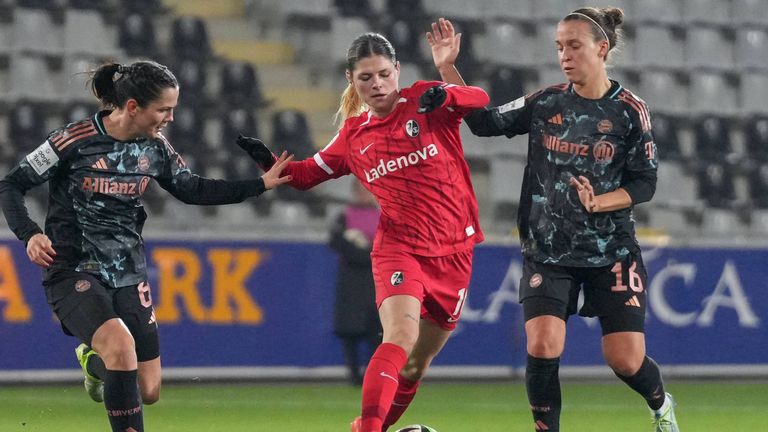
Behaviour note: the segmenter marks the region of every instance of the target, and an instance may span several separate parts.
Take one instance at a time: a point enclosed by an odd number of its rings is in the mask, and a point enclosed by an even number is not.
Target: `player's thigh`
[[[438,257],[419,257],[425,283],[425,292],[422,311],[422,319],[430,321],[449,332],[455,329],[467,297],[472,271],[473,248],[469,248],[450,255]]]
[[[48,302],[61,323],[62,329],[66,334],[74,336],[87,345],[92,346],[94,335],[101,326],[110,320],[118,317],[112,306],[112,297],[107,287],[94,277],[88,274],[70,271],[59,274],[45,283],[45,289]]]
[[[410,295],[394,295],[384,299],[379,308],[379,314],[383,330],[383,342],[395,344],[403,348],[406,352],[410,352],[418,339],[421,306],[421,302],[416,298]]]
[[[135,341],[136,354],[138,362],[147,362],[159,357],[160,353],[158,328],[152,303],[151,295],[148,284],[143,282],[137,285],[119,288],[115,293],[113,299],[113,305],[116,312],[128,328]]]
[[[584,304],[580,312],[581,315],[599,317],[603,335],[619,332],[644,332],[644,326],[647,302],[646,288],[647,274],[640,252],[636,251],[622,258],[615,263],[608,266],[584,270]]]

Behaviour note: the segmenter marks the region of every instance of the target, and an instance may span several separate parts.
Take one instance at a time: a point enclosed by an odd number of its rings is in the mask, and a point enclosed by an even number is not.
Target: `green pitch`
[[[258,384],[228,385],[186,384],[166,384],[159,404],[145,407],[145,425],[147,431],[177,432],[200,431],[254,432],[265,431],[296,432],[346,432],[349,422],[358,414],[360,389],[337,384]],[[398,426],[414,423],[428,424],[441,432],[529,432],[533,430],[524,390],[521,382],[465,384],[426,382],[415,401]],[[683,432],[764,431],[768,420],[768,383],[725,383],[721,382],[683,383],[671,382],[668,387],[678,401],[677,416]],[[89,400],[81,386],[55,386],[11,387],[0,385],[0,431],[84,432],[109,430],[103,406]],[[569,432],[619,431],[628,432],[650,432],[650,417],[642,400],[622,384],[589,384],[566,382],[562,385],[564,403],[562,429]]]

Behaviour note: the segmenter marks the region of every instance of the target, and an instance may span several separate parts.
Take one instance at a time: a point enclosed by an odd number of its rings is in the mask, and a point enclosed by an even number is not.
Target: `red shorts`
[[[458,320],[467,295],[472,269],[473,247],[451,255],[436,257],[425,257],[398,251],[394,252],[379,252],[371,253],[376,294],[377,307],[380,307],[384,299],[396,295],[409,295],[419,299],[422,305],[421,318],[430,320],[442,328],[448,330],[453,330]]]

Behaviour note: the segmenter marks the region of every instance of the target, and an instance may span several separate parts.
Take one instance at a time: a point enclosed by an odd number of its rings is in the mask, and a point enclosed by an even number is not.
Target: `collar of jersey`
[[[568,88],[569,93],[579,98],[588,100],[592,100],[613,99],[620,93],[623,88],[620,83],[614,80],[609,79],[611,86],[605,94],[601,98],[597,99],[588,99],[583,97],[576,93],[573,87],[573,83],[569,83]]]

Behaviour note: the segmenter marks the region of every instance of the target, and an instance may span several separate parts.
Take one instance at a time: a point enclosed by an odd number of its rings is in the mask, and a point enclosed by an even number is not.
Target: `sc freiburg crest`
[[[403,283],[404,279],[404,275],[402,271],[397,271],[392,274],[390,281],[393,286],[398,286]]]
[[[408,135],[413,138],[419,135],[420,128],[418,122],[415,120],[408,120],[405,126],[405,130]]]

